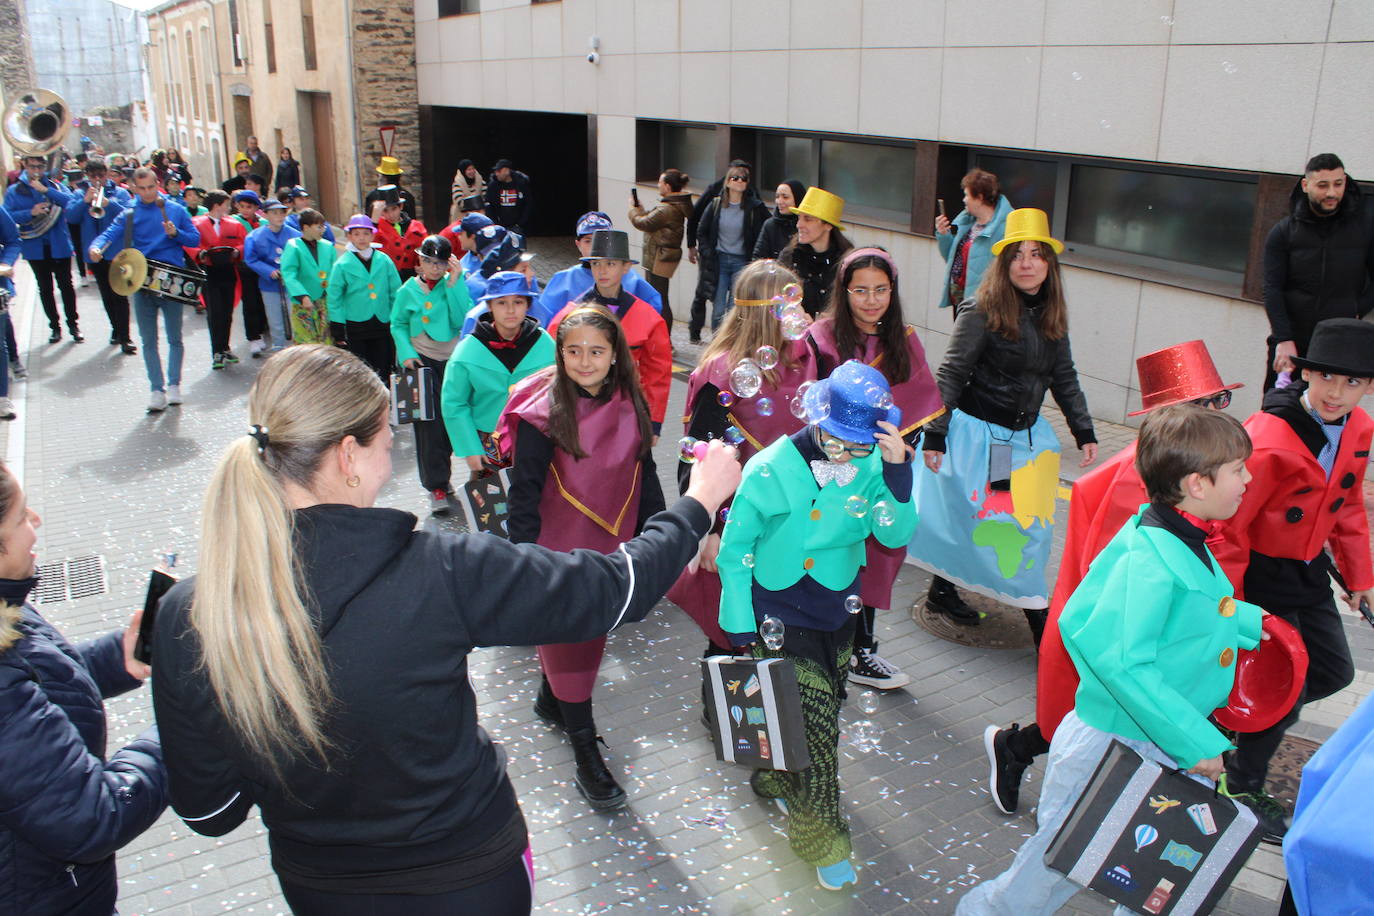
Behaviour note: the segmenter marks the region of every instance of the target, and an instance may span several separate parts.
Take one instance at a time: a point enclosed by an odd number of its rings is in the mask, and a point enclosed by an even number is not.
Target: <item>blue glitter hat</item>
[[[823,431],[852,443],[864,444],[875,442],[879,421],[886,421],[900,428],[901,410],[892,404],[890,386],[880,371],[857,360],[849,360],[840,366],[827,378],[812,385],[803,398],[807,415]]]

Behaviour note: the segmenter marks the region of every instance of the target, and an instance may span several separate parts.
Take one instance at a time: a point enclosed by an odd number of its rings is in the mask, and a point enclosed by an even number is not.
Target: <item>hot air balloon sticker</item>
[[[733,705],[730,709],[732,717],[738,727],[742,723],[743,717],[743,711],[741,707],[737,705]]]
[[[1158,831],[1154,827],[1147,824],[1142,824],[1137,827],[1134,834],[1136,845],[1135,850],[1137,853],[1154,842],[1158,837]]]

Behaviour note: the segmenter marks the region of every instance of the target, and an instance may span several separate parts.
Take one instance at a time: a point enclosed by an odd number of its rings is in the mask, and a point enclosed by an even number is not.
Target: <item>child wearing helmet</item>
[[[907,543],[917,527],[908,451],[900,435],[901,410],[892,405],[888,380],[872,367],[853,359],[841,365],[826,379],[812,384],[803,397],[809,424],[763,449],[747,463],[724,528],[717,563],[721,581],[720,626],[735,647],[750,647],[754,658],[786,658],[795,663],[811,765],[801,772],[757,771],[750,784],[759,796],[779,800],[788,818],[788,837],[794,853],[816,868],[821,885],[836,890],[855,882],[849,826],[840,809],[838,774],[838,719],[852,649],[866,539],[871,535],[891,548]],[[781,646],[758,644],[757,626],[772,617],[785,627]]]
[[[406,369],[426,367],[432,371],[433,393],[437,394],[443,386],[446,368],[459,339],[459,329],[471,303],[461,268],[448,240],[436,235],[423,238],[417,249],[417,275],[405,281],[395,296],[390,317],[390,331],[396,347],[397,362]],[[447,514],[449,508],[452,447],[441,416],[430,420],[416,420],[413,424],[420,482],[431,498],[431,511],[435,514]]]
[[[1208,786],[1223,773],[1222,755],[1233,745],[1208,717],[1227,701],[1233,687],[1237,650],[1257,648],[1261,639],[1263,610],[1234,598],[1225,572],[1206,544],[1209,532],[1239,509],[1250,476],[1244,465],[1252,452],[1249,438],[1238,421],[1224,413],[1185,403],[1162,408],[1146,417],[1139,436],[1135,462],[1150,499],[1102,550],[1059,616],[1059,633],[1081,679],[1074,706],[1055,730],[1037,815],[1038,831],[1022,845],[1008,871],[978,885],[959,901],[957,914],[1056,913],[1082,886],[1045,866],[1045,853],[1113,741],[1120,741],[1146,759],[1183,769]]]

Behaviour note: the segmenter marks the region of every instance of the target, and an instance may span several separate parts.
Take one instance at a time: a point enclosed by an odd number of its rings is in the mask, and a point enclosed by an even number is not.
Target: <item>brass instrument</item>
[[[62,143],[71,126],[71,114],[67,103],[56,93],[43,89],[30,89],[22,92],[8,104],[0,118],[0,128],[16,153],[21,156],[48,158],[48,173],[57,166],[62,156]],[[61,207],[49,207],[46,212],[29,220],[20,226],[20,238],[25,239],[37,238],[49,231],[64,215]]]
[[[104,180],[102,181],[89,208],[89,212],[92,218],[98,221],[105,215],[106,196]]]

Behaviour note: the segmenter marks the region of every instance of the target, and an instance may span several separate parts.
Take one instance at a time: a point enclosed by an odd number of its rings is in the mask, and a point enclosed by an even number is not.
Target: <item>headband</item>
[[[852,249],[843,257],[837,269],[836,277],[841,277],[852,263],[862,257],[876,257],[887,265],[895,282],[899,273],[890,253],[880,248],[870,247]]]
[[[770,299],[748,299],[736,298],[733,305],[740,306],[770,306],[774,304],[774,300]]]

